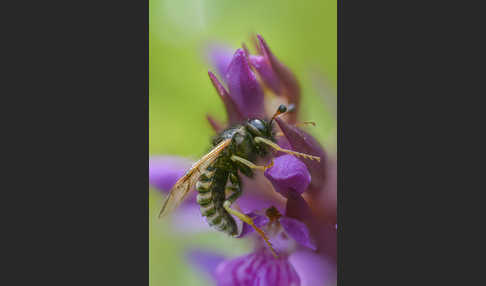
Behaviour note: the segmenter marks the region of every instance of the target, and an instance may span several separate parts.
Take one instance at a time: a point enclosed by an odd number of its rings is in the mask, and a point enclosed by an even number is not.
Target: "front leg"
[[[272,158],[271,162],[267,165],[265,166],[260,166],[256,165],[250,161],[241,157],[234,155],[232,155],[231,158],[232,161],[237,162],[251,169],[255,169],[264,171],[272,167],[274,163]]]

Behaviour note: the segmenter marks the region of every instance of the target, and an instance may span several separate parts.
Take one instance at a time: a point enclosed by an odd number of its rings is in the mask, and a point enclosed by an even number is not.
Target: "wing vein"
[[[226,139],[213,148],[208,154],[204,155],[201,159],[194,163],[191,167],[174,185],[171,189],[169,194],[163,205],[161,210],[159,214],[159,218],[166,215],[178,207],[183,200],[185,199],[196,183],[200,175],[218,156],[231,142],[231,139]]]

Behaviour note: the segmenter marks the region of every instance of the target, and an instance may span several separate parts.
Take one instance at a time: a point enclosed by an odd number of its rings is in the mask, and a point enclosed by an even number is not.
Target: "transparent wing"
[[[226,139],[219,144],[208,153],[199,160],[192,165],[190,169],[186,172],[184,176],[179,179],[174,185],[171,190],[159,214],[159,218],[166,215],[171,212],[180,205],[187,195],[193,188],[197,181],[200,175],[218,156],[230,143],[232,139]]]

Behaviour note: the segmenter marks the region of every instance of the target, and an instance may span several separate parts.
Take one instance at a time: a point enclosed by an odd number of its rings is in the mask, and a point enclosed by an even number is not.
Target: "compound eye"
[[[256,128],[262,132],[265,131],[266,127],[265,129],[265,126],[262,121],[257,119],[258,120],[254,120],[253,124]]]
[[[249,122],[251,123],[248,124],[250,132],[251,131],[254,135],[261,135],[265,133],[266,128],[264,124],[261,120],[256,119]]]

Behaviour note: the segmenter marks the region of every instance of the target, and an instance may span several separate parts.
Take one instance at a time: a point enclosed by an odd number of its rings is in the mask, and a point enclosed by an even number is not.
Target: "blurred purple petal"
[[[224,129],[223,126],[223,124],[218,121],[210,115],[208,114],[207,113],[206,117],[209,123],[215,132],[219,133],[220,132]]]
[[[281,84],[278,78],[267,59],[263,56],[255,55],[250,55],[249,60],[250,64],[256,69],[258,73],[261,77],[264,82],[275,94],[279,95],[281,90]]]
[[[324,186],[326,179],[326,173],[327,155],[316,139],[315,139],[310,135],[294,126],[290,125],[280,118],[278,117],[275,119],[292,147],[292,150],[320,157],[320,162],[313,160],[303,159],[304,164],[307,166],[312,178],[309,189],[309,192],[319,192]]]
[[[242,47],[244,51],[246,56],[247,56],[247,59],[250,55],[250,53],[248,48],[245,43],[242,43]]]
[[[212,230],[207,223],[204,218],[201,214],[199,206],[194,199],[189,200],[189,199],[182,204],[172,213],[171,220],[171,228],[174,233],[178,233],[184,235],[210,231]]]
[[[337,161],[333,158],[329,158],[326,169],[326,180],[322,190],[322,192],[318,193],[316,197],[317,213],[321,220],[324,220],[335,224],[337,221]]]
[[[273,185],[276,191],[286,197],[289,197],[289,192],[294,191],[302,194],[307,188],[311,180],[311,177],[305,164],[292,155],[282,155],[274,159],[274,166],[264,172],[265,175]]]
[[[288,140],[285,136],[281,136],[277,138],[277,142],[280,147],[287,149],[293,149],[288,141]],[[276,152],[280,155],[283,155],[287,153],[280,152]]]
[[[233,55],[234,49],[224,45],[216,44],[211,44],[207,49],[208,59],[211,65],[215,67],[217,72],[220,77],[224,76],[228,67],[231,62]]]
[[[294,266],[301,280],[301,286],[314,286],[318,285],[321,286],[336,285],[336,281],[337,277],[335,264],[324,256],[319,255],[313,252],[308,250],[303,249],[293,253],[289,258],[290,263]]]
[[[298,113],[300,101],[300,87],[298,82],[294,74],[284,65],[279,61],[271,51],[267,44],[261,35],[257,35],[258,46],[257,47],[260,52],[270,64],[273,70],[281,83],[284,87],[285,92],[284,96],[288,98],[289,103],[296,105],[296,111],[289,113],[289,122],[294,124],[297,120]]]
[[[231,286],[235,285],[244,286],[273,286],[277,285],[282,286],[300,286],[300,280],[296,271],[285,257],[274,258],[267,250],[263,249],[253,253],[220,263],[216,270],[217,286]]]
[[[245,213],[255,212],[260,210],[264,210],[273,206],[276,207],[282,214],[285,210],[285,205],[286,201],[280,195],[276,194],[270,186],[270,190],[254,189],[248,188],[247,184],[243,184],[243,195],[238,199],[236,203],[241,209]],[[263,192],[270,192],[274,193],[272,197],[267,196]],[[270,182],[267,183],[271,185]]]
[[[218,265],[225,260],[225,257],[222,255],[214,253],[209,251],[197,250],[191,250],[187,253],[186,257],[189,263],[193,267],[205,274],[212,279],[216,279],[215,272]]]
[[[186,170],[190,168],[192,164],[190,160],[180,157],[172,156],[156,156],[150,158],[149,163],[149,184],[161,191],[168,192],[179,178],[183,176]]]
[[[236,104],[238,108],[242,113],[245,118],[250,118],[255,117],[260,118],[264,118],[264,102],[263,91],[249,65],[248,60],[243,49],[237,49],[225,75],[225,80],[228,86],[230,96]]]
[[[310,227],[311,232],[316,239],[317,245],[319,252],[327,255],[331,259],[337,260],[337,234],[336,225],[332,223],[327,223],[320,220],[316,220],[307,225]]]
[[[309,206],[303,197],[299,193],[295,192],[289,192],[287,199],[285,214],[286,216],[304,221],[309,221],[307,220],[312,219],[312,215],[311,210]]]
[[[238,123],[244,120],[244,118],[241,111],[233,99],[229,94],[224,87],[213,73],[209,71],[208,73],[211,81],[216,90],[218,94],[221,98],[225,106],[228,120],[230,124]]]
[[[317,249],[315,244],[311,238],[307,226],[303,223],[295,219],[288,217],[283,216],[278,220],[288,235],[294,239],[298,243],[313,250]]]
[[[258,227],[260,228],[265,225],[269,222],[269,218],[267,216],[255,214],[256,213],[248,213],[246,215],[253,219],[254,224]],[[242,231],[238,237],[243,237],[253,232],[254,232],[254,228],[249,225],[245,223],[243,225]]]

